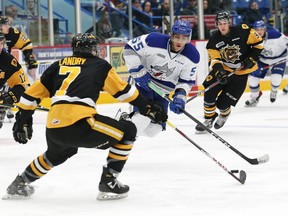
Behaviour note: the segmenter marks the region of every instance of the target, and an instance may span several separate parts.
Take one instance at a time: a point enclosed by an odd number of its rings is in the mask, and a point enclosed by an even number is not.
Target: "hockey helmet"
[[[9,23],[9,21],[8,17],[4,16],[0,16],[0,24],[4,24]]]
[[[179,21],[176,21],[172,27],[172,34],[177,34],[188,35],[190,38],[192,34],[192,29],[190,23],[187,21],[181,20],[177,20]]]
[[[255,29],[262,28],[266,28],[266,26],[263,20],[257,20],[259,21],[255,21],[253,25],[254,30]]]
[[[99,39],[92,34],[90,33],[83,33],[85,34],[79,33],[72,38],[72,42],[71,44],[73,52],[73,53],[77,52],[80,53],[84,53],[91,54],[95,56],[99,56],[99,49],[100,51],[99,44]]]
[[[216,20],[216,26],[218,26],[218,21],[226,21],[230,23],[230,16],[228,12],[224,11],[223,12],[219,12],[216,16],[215,22]]]

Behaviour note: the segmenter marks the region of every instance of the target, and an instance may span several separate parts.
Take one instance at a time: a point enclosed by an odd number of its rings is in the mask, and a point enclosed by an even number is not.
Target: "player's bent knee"
[[[136,139],[137,129],[134,123],[130,121],[122,121],[123,126],[124,136],[123,135],[122,141],[133,141],[133,143]]]

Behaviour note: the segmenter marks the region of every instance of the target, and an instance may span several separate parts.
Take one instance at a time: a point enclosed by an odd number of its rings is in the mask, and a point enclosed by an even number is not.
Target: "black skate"
[[[99,191],[100,191],[96,199],[101,201],[104,200],[114,200],[126,198],[128,195],[129,187],[130,186],[121,184],[117,179],[117,174],[109,172],[109,168],[105,167],[103,167],[103,172],[101,178],[101,180],[98,187]]]
[[[211,118],[205,120],[203,124],[204,125],[210,129],[211,127],[212,129],[213,123],[218,115],[216,112],[215,115]],[[206,133],[207,132],[204,127],[203,127],[199,124],[194,128],[196,129],[195,133],[198,134]]]
[[[14,181],[8,186],[7,191],[7,195],[1,198],[4,200],[13,199],[18,199],[27,198],[31,196],[35,191],[34,187],[25,182],[22,176],[18,175]]]

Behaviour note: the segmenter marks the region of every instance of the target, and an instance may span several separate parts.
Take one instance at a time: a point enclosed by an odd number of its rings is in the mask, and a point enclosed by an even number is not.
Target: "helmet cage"
[[[218,22],[221,21],[227,21],[229,23],[231,22],[229,13],[227,12],[221,12],[217,14],[215,20],[216,26],[218,26]]]

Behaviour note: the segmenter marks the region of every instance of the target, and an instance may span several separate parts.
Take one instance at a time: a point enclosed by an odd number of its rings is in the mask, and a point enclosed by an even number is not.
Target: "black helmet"
[[[99,39],[94,36],[93,34],[89,33],[83,33],[85,34],[79,33],[72,38],[72,42],[71,44],[73,52],[73,53],[77,52],[80,53],[86,53],[91,54],[95,56],[98,56],[99,54]]]
[[[221,20],[221,21],[224,20],[222,21],[228,20],[226,21],[230,22],[230,16],[228,12],[224,11],[223,12],[219,12],[216,16],[215,22],[216,20],[216,27],[218,25],[218,21]]]
[[[9,21],[8,17],[4,16],[0,16],[0,24],[4,24],[9,23]]]

